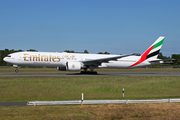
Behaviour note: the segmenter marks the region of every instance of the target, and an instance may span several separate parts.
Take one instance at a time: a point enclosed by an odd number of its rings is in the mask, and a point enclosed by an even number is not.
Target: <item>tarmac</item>
[[[12,106],[26,106],[27,102],[0,102],[0,106],[7,106],[5,107]]]
[[[99,72],[99,73],[95,75],[96,74],[84,74],[76,73],[72,73],[68,72],[70,73],[0,73],[0,76],[11,77],[26,76],[180,76],[180,72]]]

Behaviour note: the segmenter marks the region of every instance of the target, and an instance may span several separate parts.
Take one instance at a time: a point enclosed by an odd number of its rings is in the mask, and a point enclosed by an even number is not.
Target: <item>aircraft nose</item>
[[[4,56],[3,61],[6,61],[6,57],[5,58]]]
[[[8,62],[9,61],[7,57],[5,57],[2,59],[6,62]]]

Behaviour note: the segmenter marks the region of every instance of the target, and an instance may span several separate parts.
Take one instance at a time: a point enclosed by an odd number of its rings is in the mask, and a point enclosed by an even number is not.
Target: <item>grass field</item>
[[[176,98],[180,97],[180,77],[130,77],[122,76],[114,77],[92,76],[86,77],[88,76],[76,77],[69,77],[63,76],[65,77],[0,77],[0,101],[22,101],[45,100],[81,100],[81,93],[84,93],[84,99],[88,100],[93,99],[137,99],[158,98]],[[122,97],[122,88],[126,89],[125,90],[125,98]]]
[[[180,98],[180,77],[149,77],[139,76],[141,77],[111,76],[106,77],[104,76],[82,76],[72,77],[68,76],[52,77],[29,77],[0,77],[0,102],[15,101],[23,101],[46,100],[81,100],[81,93],[84,93],[84,100],[97,99],[136,99],[169,98]],[[124,104],[102,105],[85,105],[81,106],[77,105],[63,106],[41,106],[5,107],[0,107],[0,119],[7,120],[18,120],[23,119],[29,120],[36,119],[40,120],[73,119],[116,119],[131,119],[135,120],[144,119],[161,119],[165,120],[174,119],[180,119],[180,103],[159,103],[157,104]],[[159,72],[176,71],[180,71],[180,69],[143,69],[121,70],[101,69],[97,72],[144,72],[142,71],[150,72],[155,71]],[[28,73],[38,73],[61,72],[63,71],[58,71],[54,68],[21,68],[19,72]],[[0,73],[14,73],[14,68],[1,68]],[[125,88],[125,98],[122,97],[122,88]]]
[[[129,120],[140,120],[138,119],[145,120],[176,120],[180,119],[180,104],[178,103],[163,103],[149,104],[145,103],[147,104],[128,104],[98,105],[87,105],[79,106],[75,105],[69,106],[39,106],[33,107],[35,106],[14,107],[0,107],[0,119],[3,120],[98,120],[105,120],[103,119],[112,120],[118,120],[122,119]]]

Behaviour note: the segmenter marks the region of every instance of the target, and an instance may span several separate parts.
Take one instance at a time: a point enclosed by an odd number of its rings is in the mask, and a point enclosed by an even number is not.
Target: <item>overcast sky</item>
[[[180,0],[0,0],[0,50],[9,49],[21,50],[35,49],[39,51],[61,52],[65,50],[73,50],[78,52],[82,52],[86,49],[91,53],[105,52],[106,51],[112,54],[121,54],[142,53],[160,36],[164,36],[166,37],[161,51],[163,55],[170,56],[173,54],[180,54],[180,41],[179,37],[180,33]]]

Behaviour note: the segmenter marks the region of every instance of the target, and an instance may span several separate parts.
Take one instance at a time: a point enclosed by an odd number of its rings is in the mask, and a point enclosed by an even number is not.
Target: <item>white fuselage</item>
[[[73,61],[74,62],[81,62],[87,60],[100,59],[109,57],[120,56],[118,55],[112,55],[96,54],[92,54],[74,53],[62,53],[44,52],[16,52],[18,53],[13,53],[4,58],[4,62],[5,61],[12,64],[20,66],[37,66],[56,67],[66,67],[66,63],[69,62]],[[130,66],[137,62],[140,58],[140,56],[129,56],[115,60],[112,60],[108,62],[104,62],[97,66],[99,68],[128,68],[141,67],[151,65],[151,63],[146,60],[139,64],[135,66],[131,67]],[[83,67],[83,64],[82,65]]]
[[[92,72],[94,68],[126,68],[124,69],[130,68],[143,67],[156,64],[163,63],[162,59],[157,59],[160,50],[164,41],[165,37],[161,36],[140,56],[132,56],[135,54],[125,55],[110,55],[98,54],[68,53],[62,53],[42,52],[19,52],[10,54],[6,57],[3,60],[14,65],[14,67],[21,66],[42,66],[53,67],[57,67],[58,71],[59,70],[78,71],[84,68],[85,72],[89,68]]]

